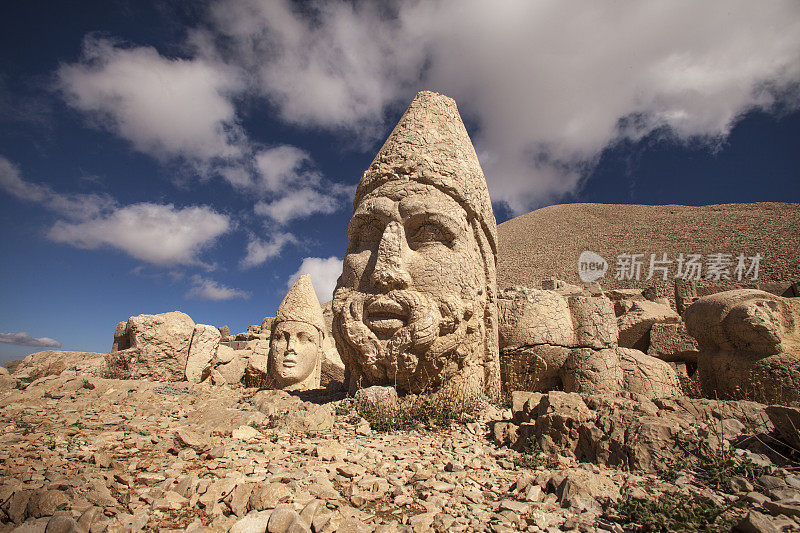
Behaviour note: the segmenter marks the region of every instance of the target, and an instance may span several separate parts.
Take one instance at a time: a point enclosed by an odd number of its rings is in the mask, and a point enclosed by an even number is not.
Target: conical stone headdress
[[[316,327],[320,332],[324,334],[325,328],[325,324],[322,310],[312,284],[310,275],[305,274],[298,279],[289,291],[278,308],[273,324],[273,329],[277,323],[285,321],[296,321],[308,323]]]
[[[416,96],[362,177],[356,191],[354,202],[354,212],[364,195],[388,181],[406,180],[432,185],[455,199],[473,217],[478,221],[492,250],[496,255],[496,223],[485,179],[474,148],[453,99],[431,91],[421,91]]]

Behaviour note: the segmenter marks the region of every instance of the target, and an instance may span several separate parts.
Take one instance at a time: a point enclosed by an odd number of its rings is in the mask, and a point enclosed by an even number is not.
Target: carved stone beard
[[[483,308],[482,303],[464,302],[459,296],[449,295],[443,299],[413,290],[396,290],[383,294],[371,294],[340,287],[335,292],[333,302],[334,317],[333,332],[337,347],[349,373],[349,387],[351,391],[374,385],[393,385],[401,391],[416,393],[442,386],[447,380],[471,362],[483,364],[483,314],[474,310]],[[369,306],[385,302],[395,303],[402,307],[406,319],[404,324],[383,340],[369,326],[364,313]]]

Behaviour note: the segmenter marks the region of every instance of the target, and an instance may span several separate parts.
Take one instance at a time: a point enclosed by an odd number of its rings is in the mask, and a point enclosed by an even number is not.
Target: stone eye
[[[451,247],[453,239],[452,233],[436,222],[431,221],[427,221],[415,227],[411,228],[410,235],[408,238],[409,246],[413,249],[426,245],[439,243],[449,247]]]
[[[381,222],[377,219],[367,218],[354,219],[349,231],[349,237],[351,250],[355,252],[359,252],[367,249],[376,248],[382,234],[382,230],[379,226]]]

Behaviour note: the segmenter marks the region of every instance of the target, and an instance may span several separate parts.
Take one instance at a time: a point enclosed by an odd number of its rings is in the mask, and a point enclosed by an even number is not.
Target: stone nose
[[[404,289],[410,285],[411,279],[403,264],[403,254],[405,246],[405,233],[401,224],[396,221],[391,221],[385,228],[379,244],[372,278],[376,286],[385,290]]]

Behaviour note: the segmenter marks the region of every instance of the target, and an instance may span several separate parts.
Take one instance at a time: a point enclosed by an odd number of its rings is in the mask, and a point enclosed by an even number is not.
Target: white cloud
[[[53,241],[88,249],[107,247],[119,249],[138,259],[162,266],[179,265],[201,265],[199,254],[230,229],[232,224],[228,216],[221,214],[206,206],[178,208],[171,204],[141,203],[120,207],[114,199],[106,195],[61,194],[54,191],[48,186],[25,181],[21,176],[18,168],[6,158],[0,156],[0,188],[21,199],[38,203],[50,210],[71,220],[57,220],[46,235]]]
[[[136,150],[154,157],[163,162],[180,161],[203,177],[213,174],[221,176],[237,190],[265,198],[276,205],[270,210],[283,220],[290,218],[285,210],[291,202],[285,195],[298,188],[315,191],[319,200],[326,181],[314,167],[311,155],[305,150],[289,145],[259,148],[252,143],[238,123],[233,98],[247,90],[242,82],[241,67],[228,65],[206,56],[186,59],[164,57],[151,47],[122,47],[107,39],[86,37],[82,59],[77,63],[61,65],[57,72],[59,87],[70,106],[88,115],[98,124],[130,142]],[[324,205],[307,213],[331,213],[342,204],[337,197],[326,196]],[[301,211],[292,218],[307,216]]]
[[[114,207],[116,202],[108,195],[88,194],[64,194],[55,192],[50,186],[28,182],[22,179],[18,167],[4,157],[0,155],[0,188],[20,199],[43,204],[48,209],[71,219],[83,219],[95,216]]]
[[[210,165],[213,160],[234,160],[242,156],[247,142],[236,122],[235,109],[230,97],[239,89],[239,79],[234,69],[200,59],[166,58],[150,47],[123,48],[108,40],[89,37],[84,41],[84,53],[80,62],[62,65],[58,70],[58,83],[68,103],[77,110],[88,113],[113,132],[132,143],[136,150],[161,159],[181,158],[197,164],[199,168]]]
[[[171,204],[138,203],[123,207],[98,217],[75,223],[59,221],[48,231],[48,237],[53,241],[72,245],[80,248],[93,249],[104,247],[113,248],[123,251],[135,258],[161,266],[202,264],[199,258],[201,251],[212,244],[232,227],[230,219],[206,206],[197,206],[177,208]]]
[[[287,283],[287,288],[291,288],[300,276],[306,274],[310,274],[312,283],[319,300],[323,303],[330,301],[338,279],[342,271],[342,259],[332,256],[327,258],[309,257],[304,258],[299,268],[295,273],[291,275]]]
[[[330,214],[338,210],[343,204],[343,188],[331,186],[328,194],[309,188],[290,191],[278,199],[271,201],[260,201],[254,206],[254,211],[257,215],[266,216],[280,224],[285,224],[292,220],[306,217],[316,214]]]
[[[238,298],[246,299],[250,297],[250,293],[242,290],[228,287],[210,279],[204,278],[198,275],[194,275],[191,280],[192,286],[186,294],[187,298],[199,299],[217,301],[228,300]]]
[[[215,57],[219,53],[230,61],[242,64],[253,75],[252,89],[274,102],[283,120],[308,126],[351,127],[356,122],[376,133],[374,118],[382,114],[386,103],[401,97],[417,73],[424,60],[423,49],[425,41],[417,41],[398,25],[385,22],[383,8],[368,1],[353,5],[349,2],[319,2],[306,6],[303,17],[288,1],[231,0],[216,3],[211,9],[211,17],[218,31],[228,36],[225,49],[219,49],[219,42],[200,32],[194,33],[194,43],[206,54]],[[210,51],[212,41],[218,47]]]
[[[776,0],[767,4],[745,0],[658,0],[650,2],[564,2],[516,0],[497,4],[480,0],[443,0],[399,3],[395,9],[371,3],[319,3],[301,11],[288,1],[220,0],[211,11],[214,29],[228,38],[226,48],[211,49],[209,36],[196,31],[193,38],[202,56],[225,58],[252,73],[251,88],[273,102],[284,121],[311,127],[346,128],[357,135],[374,135],[380,128],[386,110],[407,104],[416,89],[429,88],[455,97],[463,114],[477,127],[474,137],[493,197],[518,212],[576,191],[605,148],[624,136],[636,139],[667,127],[677,140],[701,141],[717,147],[742,115],[751,110],[800,105],[800,3],[793,0]]]
[[[268,191],[275,191],[284,190],[289,186],[300,184],[318,184],[321,178],[320,174],[307,168],[311,163],[310,154],[306,151],[291,145],[282,145],[262,150],[256,154],[255,161],[264,189]]]
[[[26,332],[18,332],[14,333],[0,333],[0,343],[4,343],[23,346],[42,347],[62,347],[61,343],[51,338],[45,337],[35,338]]]
[[[242,268],[251,268],[262,264],[269,259],[279,256],[284,247],[290,244],[297,242],[296,238],[290,233],[274,232],[267,241],[251,236],[247,246],[247,255],[242,259],[241,264]]]

